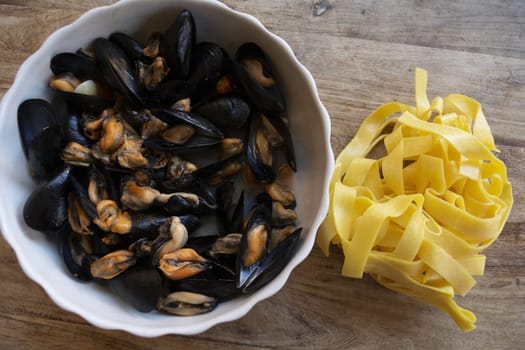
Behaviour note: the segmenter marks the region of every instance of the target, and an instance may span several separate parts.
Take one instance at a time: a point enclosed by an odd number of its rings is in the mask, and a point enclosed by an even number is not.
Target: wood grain
[[[442,349],[523,349],[522,333],[525,327],[525,123],[522,113],[525,97],[525,3],[520,0],[460,0],[453,2],[444,0],[326,1],[285,0],[279,2],[260,0],[225,0],[227,6],[252,14],[289,43],[299,59],[315,76],[321,99],[331,115],[333,148],[336,155],[352,137],[364,117],[383,102],[394,100],[413,103],[413,68],[422,67],[429,71],[429,96],[459,92],[473,97],[481,102],[509,171],[509,177],[513,185],[515,204],[501,237],[486,251],[487,259],[486,273],[467,296],[458,300],[461,305],[474,311],[478,318],[476,331],[463,334],[447,316],[435,309],[383,288],[366,276],[362,281],[340,277],[342,254],[334,248],[330,257],[324,257],[316,247],[306,261],[297,268],[284,288],[272,298],[260,303],[242,319],[217,326],[202,334],[192,337],[168,336],[152,339],[143,339],[118,331],[107,331],[93,327],[77,316],[56,307],[41,288],[23,274],[10,247],[0,238],[0,349],[147,349],[182,348],[200,349],[221,348],[233,349],[298,348],[323,349]],[[71,22],[85,11],[115,1],[0,0],[0,96],[11,86],[18,66],[56,29]]]

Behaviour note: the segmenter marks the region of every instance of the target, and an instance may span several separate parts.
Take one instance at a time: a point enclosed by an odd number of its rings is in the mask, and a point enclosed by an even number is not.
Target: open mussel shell
[[[273,160],[273,153],[271,146],[262,129],[262,116],[258,113],[252,113],[249,132],[249,136],[246,159],[251,170],[257,180],[262,183],[272,183],[276,177],[276,173]]]
[[[275,278],[284,268],[292,258],[299,238],[303,228],[299,228],[282,241],[267,255],[257,264],[257,267],[245,284],[243,288],[243,292],[250,293],[258,290]]]
[[[196,26],[192,15],[190,11],[184,9],[180,13],[174,23],[167,29],[162,38],[160,47],[161,55],[165,57],[169,66],[173,73],[172,75],[177,79],[185,79],[188,77],[190,70],[190,63],[193,47],[195,46],[196,36]]]
[[[60,231],[67,222],[67,195],[70,185],[69,179],[70,177],[71,167],[68,166],[62,171],[47,183],[41,185],[33,191],[26,201],[23,210],[23,215],[25,223],[31,228],[48,234],[52,234]]]
[[[90,281],[93,277],[90,271],[90,263],[98,257],[108,254],[110,251],[108,247],[103,243],[98,233],[87,235],[75,233],[67,224],[61,232],[61,241],[60,245],[63,259],[66,266],[71,274],[76,278],[82,281]]]
[[[181,152],[190,151],[194,151],[202,149],[208,149],[212,148],[218,144],[221,143],[221,139],[203,136],[199,135],[195,135],[188,140],[185,144],[180,145],[172,143],[159,137],[154,137],[144,140],[144,146],[153,149],[164,151],[177,151]]]
[[[105,80],[109,85],[123,96],[132,104],[141,106],[144,105],[141,88],[133,66],[126,54],[120,47],[108,40],[103,38],[98,38],[93,43],[93,47],[98,66]]]
[[[84,112],[94,113],[98,114],[104,109],[110,107],[113,101],[112,96],[106,92],[107,89],[103,88],[100,83],[103,79],[96,61],[89,57],[75,53],[64,52],[56,55],[51,59],[50,67],[55,76],[59,77],[65,74],[72,74],[82,81],[90,80],[98,89],[104,90],[104,94],[99,91],[99,95],[89,94],[78,92],[72,92],[55,89],[58,94],[63,98],[71,110],[79,113]]]
[[[272,199],[266,194],[262,194],[257,197],[257,204],[250,212],[246,226],[244,230],[239,251],[237,252],[236,263],[236,282],[238,288],[246,288],[253,279],[253,274],[257,272],[261,260],[265,257],[268,250],[272,225]]]
[[[152,59],[148,57],[143,55],[144,46],[132,37],[124,33],[120,32],[115,32],[110,35],[108,39],[112,42],[116,44],[127,54],[130,59],[135,60],[139,60],[143,62],[148,64],[152,62]]]
[[[197,113],[205,117],[224,131],[228,130],[232,128],[237,129],[242,127],[246,122],[250,114],[250,107],[244,100],[236,96],[223,96],[214,100],[201,104],[194,109]]]
[[[208,137],[220,139],[224,138],[223,132],[207,119],[195,113],[187,112],[171,109],[152,109],[151,112],[153,115],[169,125],[186,124],[192,126],[197,134]]]
[[[88,257],[89,255],[82,241],[89,236],[80,235],[73,231],[65,229],[62,233],[61,242],[61,250],[64,263],[68,269],[72,276],[82,281],[88,281],[92,279],[89,269],[89,261]]]
[[[166,279],[163,282],[163,288],[166,294],[167,294],[179,291],[185,291],[200,294],[204,294],[215,298],[220,302],[226,301],[234,298],[240,295],[241,291],[236,287],[235,280],[235,276],[230,272],[219,265],[212,261],[212,268],[192,277],[177,281]]]
[[[204,294],[195,293],[184,291],[179,291],[168,294],[166,297],[160,298],[157,304],[157,309],[161,311],[179,316],[194,316],[212,311],[217,305],[217,299]]]
[[[280,134],[284,141],[283,145],[286,158],[287,161],[293,171],[297,170],[296,160],[295,153],[292,136],[289,129],[287,125],[284,121],[280,116],[271,116],[267,118],[267,119]]]
[[[142,211],[138,212],[130,211],[132,225],[129,234],[129,238],[132,242],[142,238],[146,238],[152,241],[157,236],[159,227],[171,219],[172,216],[161,211],[147,210],[149,211]],[[185,227],[187,231],[191,232],[198,228],[200,224],[200,220],[198,216],[190,214],[178,216],[181,222]]]
[[[284,99],[274,77],[269,59],[262,49],[256,43],[245,43],[238,48],[235,57],[236,61],[232,66],[232,71],[243,94],[264,113],[270,115],[277,115],[285,111],[285,106]]]

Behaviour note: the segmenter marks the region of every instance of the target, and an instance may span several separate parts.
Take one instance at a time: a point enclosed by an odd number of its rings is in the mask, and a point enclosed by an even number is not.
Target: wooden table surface
[[[380,287],[372,279],[354,280],[339,276],[343,256],[335,248],[328,259],[316,247],[305,262],[294,271],[285,287],[274,297],[260,303],[241,320],[217,326],[202,334],[193,337],[169,336],[146,340],[120,331],[107,331],[95,328],[79,317],[56,307],[42,289],[24,275],[11,248],[0,238],[0,349],[162,349],[166,348],[217,349],[265,348],[382,349],[444,348],[455,349],[523,349],[525,325],[525,131],[525,9],[524,0],[343,0],[323,1],[287,0],[226,0],[227,5],[255,16],[272,31],[281,36],[290,44],[299,59],[314,74],[321,98],[332,118],[332,144],[336,155],[353,136],[364,117],[382,103],[395,100],[413,104],[413,71],[415,67],[426,68],[429,74],[429,96],[444,96],[453,92],[466,94],[481,102],[513,184],[515,203],[509,219],[499,239],[487,251],[486,273],[470,293],[457,301],[477,315],[477,330],[463,334],[448,316],[433,308]],[[71,22],[88,9],[115,2],[111,0],[84,1],[80,0],[0,0],[0,96],[10,87],[19,66],[56,29]]]

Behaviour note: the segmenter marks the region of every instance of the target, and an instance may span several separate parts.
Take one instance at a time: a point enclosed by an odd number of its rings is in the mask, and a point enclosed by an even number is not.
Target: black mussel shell
[[[152,137],[144,140],[144,146],[153,149],[164,151],[179,151],[177,152],[192,151],[202,149],[210,149],[217,145],[217,144],[221,143],[221,139],[208,137],[204,136],[196,135],[184,144],[180,145],[174,144],[159,137]]]
[[[234,64],[232,70],[237,82],[238,82],[243,93],[249,98],[250,102],[255,105],[267,115],[275,115],[284,112],[285,108],[284,99],[277,84],[273,81],[274,77],[269,59],[262,49],[256,43],[245,43],[238,48],[235,57],[237,64]],[[259,62],[262,68],[262,75],[267,78],[274,82],[274,84],[266,87],[262,86],[245,68],[241,63],[246,60],[250,60]],[[244,73],[248,73],[247,77]]]
[[[90,262],[97,258],[108,254],[111,250],[101,241],[101,233],[97,229],[93,235],[85,235],[74,232],[69,225],[66,225],[61,234],[61,240],[60,245],[63,259],[66,266],[72,275],[76,278],[82,281],[88,281],[92,279],[92,276],[90,272]]]
[[[73,189],[77,195],[80,203],[82,207],[90,219],[92,220],[98,217],[95,204],[93,204],[89,198],[88,191],[87,189],[88,185],[83,185],[81,180],[78,178],[77,171],[70,177],[70,181]]]
[[[217,203],[215,193],[215,189],[211,186],[204,183],[191,175],[187,178],[191,178],[191,180],[179,182],[173,182],[168,184],[164,183],[162,187],[165,191],[169,193],[182,192],[186,192],[196,194],[199,198],[199,208],[203,210],[213,210],[217,209]]]
[[[162,291],[162,278],[157,271],[153,269],[149,259],[138,259],[137,263],[131,268],[125,271],[115,278],[104,283],[110,290],[114,292],[123,300],[131,305],[140,312],[147,313],[153,311]]]
[[[194,249],[198,254],[202,254],[206,251],[211,247],[218,237],[217,233],[213,233],[206,236],[203,236],[193,237],[190,235],[188,240],[185,246],[183,247]]]
[[[129,211],[131,219],[132,225],[130,233],[130,238],[133,242],[141,238],[146,238],[149,240],[153,240],[157,236],[159,227],[166,222],[172,217],[170,216],[157,210],[158,211]]]
[[[28,157],[28,147],[43,130],[53,127],[57,125],[56,117],[52,106],[46,101],[42,99],[28,99],[21,103],[18,108],[17,114],[18,124],[18,128],[23,150],[27,159]]]
[[[216,185],[224,182],[236,175],[240,172],[244,164],[243,156],[239,154],[201,167],[192,173],[193,176],[205,181],[211,185]],[[230,172],[224,169],[231,169],[232,166],[237,171],[236,173]],[[208,180],[213,180],[211,182]]]
[[[229,269],[225,268],[213,261],[211,262],[212,268],[204,271],[195,276],[181,280],[176,281],[165,279],[163,282],[163,288],[165,293],[168,293],[178,291],[185,291],[208,295],[212,297],[217,298],[220,302],[230,300],[240,295],[241,295],[241,290],[236,287],[234,274]]]
[[[90,141],[84,136],[80,122],[81,117],[79,117],[75,112],[68,117],[67,124],[63,125],[63,130],[64,142],[74,142],[86,147],[91,147],[92,142]]]
[[[164,210],[172,215],[176,215],[201,214],[207,212],[212,211],[216,209],[216,204],[214,198],[209,196],[205,193],[197,194],[198,200],[198,204],[182,195],[176,194],[170,197],[168,201],[162,206]]]
[[[61,91],[57,90],[57,93],[61,95],[66,102],[71,111],[76,113],[80,113],[84,112],[91,113],[96,115],[100,114],[103,110],[112,106],[114,100],[103,97],[83,94],[72,92]]]
[[[221,130],[216,127],[215,125],[205,118],[195,113],[181,111],[170,109],[152,109],[151,113],[156,117],[168,124],[168,125],[187,124],[192,126],[197,134],[208,137],[222,139],[224,136]]]
[[[172,218],[172,216],[157,210],[155,211],[138,211],[140,212],[129,211],[132,223],[131,230],[129,234],[129,238],[131,241],[135,241],[141,238],[147,238],[148,240],[152,240],[156,238],[158,234],[158,230],[160,226]],[[179,216],[180,221],[187,228],[188,233],[192,232],[198,228],[200,224],[200,217],[190,214]]]
[[[61,129],[57,126],[43,130],[33,141],[28,147],[28,158],[29,174],[36,179],[43,179],[45,180],[51,178],[63,164],[63,162],[59,156],[62,142]]]
[[[241,232],[243,231],[244,215],[244,190],[243,190],[240,195],[234,208],[233,211],[231,218],[231,224],[230,233]]]
[[[270,145],[267,145],[266,149],[260,149],[260,146],[257,141],[257,135],[260,131],[262,124],[261,115],[253,112],[251,119],[249,133],[249,137],[247,149],[246,159],[251,170],[258,181],[262,183],[272,183],[276,177],[276,172],[274,168],[274,163],[272,160],[272,164],[266,164],[264,160],[263,152],[272,152]]]
[[[56,113],[56,119],[62,130],[63,145],[69,142],[75,142],[89,148],[92,143],[83,135],[83,125],[81,125],[81,115],[70,110],[62,94],[55,94],[52,104]]]
[[[151,106],[156,106],[160,105],[168,107],[180,100],[189,97],[194,91],[195,87],[188,82],[183,80],[170,80],[168,81],[164,81],[159,84],[155,90],[150,93],[147,97],[147,104]]]
[[[67,166],[60,173],[47,183],[43,184],[33,191],[26,201],[23,210],[23,215],[25,223],[31,228],[47,234],[52,234],[60,231],[67,223],[67,195],[70,185],[69,179],[70,177],[71,167]]]
[[[216,191],[217,209],[216,213],[217,215],[217,221],[219,228],[219,233],[223,236],[233,232],[231,229],[231,221],[232,209],[234,206],[233,202],[234,192],[235,192],[234,185],[233,181],[227,181],[217,187]]]
[[[272,229],[272,199],[266,194],[264,193],[257,196],[257,203],[250,213],[248,222],[243,232],[240,248],[236,257],[236,277],[237,287],[245,289],[250,284],[253,279],[253,274],[257,273],[260,263],[264,258],[269,246],[271,229]],[[267,235],[266,243],[264,247],[262,256],[255,262],[249,266],[246,266],[243,259],[244,254],[248,249],[248,233],[250,230],[259,225],[264,225]]]
[[[185,215],[178,216],[181,222],[186,228],[188,232],[189,233],[190,233],[194,231],[200,226],[201,222],[200,217],[195,215],[189,214]]]
[[[128,56],[132,60],[139,60],[144,62],[148,64],[152,62],[152,59],[148,57],[143,55],[144,46],[132,37],[124,33],[118,32],[114,32],[109,36],[109,40],[114,43],[118,45]]]
[[[106,82],[123,96],[131,103],[135,105],[144,105],[142,94],[140,87],[139,81],[135,73],[133,64],[131,63],[126,54],[120,47],[108,40],[103,38],[98,38],[93,43],[93,48],[99,68]]]
[[[250,293],[257,291],[276,277],[284,268],[292,258],[299,238],[303,228],[299,228],[287,237],[281,242],[267,255],[259,263],[256,270],[252,275],[250,279],[243,288],[243,292]]]
[[[197,293],[205,293],[210,296],[216,298],[221,302],[233,299],[241,294],[240,290],[236,288],[235,281],[234,279],[207,279],[200,276],[185,279],[178,281],[172,281],[171,289],[174,291],[185,291]]]
[[[192,50],[195,45],[196,37],[196,26],[192,15],[190,11],[184,9],[181,11],[176,20],[166,31],[163,36],[161,42],[161,55],[165,57],[168,65],[177,79],[186,79],[189,75]]]
[[[148,110],[143,109],[139,110],[130,109],[126,108],[122,109],[120,113],[124,120],[137,130],[140,130],[141,126],[145,123],[150,120],[151,116]]]
[[[165,211],[172,215],[179,215],[193,213],[197,213],[198,204],[182,195],[174,194],[176,195],[171,196],[167,202],[162,206]]]
[[[254,106],[255,106],[266,115],[278,115],[286,110],[285,109],[284,100],[280,94],[275,91],[276,84],[273,88],[266,89],[262,86],[254,79],[250,75],[246,69],[240,64],[236,62],[232,62],[231,65],[232,74],[243,98]]]
[[[191,73],[188,80],[191,86],[202,88],[216,83],[222,75],[226,53],[221,47],[214,43],[206,42],[202,42],[196,46],[193,52],[191,60]]]
[[[271,116],[267,118],[273,126],[280,134],[283,138],[284,142],[284,147],[285,151],[286,159],[291,168],[295,171],[297,170],[296,160],[292,136],[288,127],[284,121],[280,116]]]
[[[61,251],[64,262],[70,273],[79,280],[84,281],[88,281],[92,279],[89,266],[89,258],[90,254],[86,251],[82,243],[82,239],[91,239],[88,236],[84,237],[70,229],[64,229],[62,233],[61,242]]]
[[[234,184],[231,180],[218,186],[216,191],[217,209],[217,220],[219,228],[219,233],[223,236],[232,233],[240,233],[243,231],[244,211],[244,191],[242,191],[236,203],[234,200],[235,192]]]
[[[63,163],[59,156],[60,149],[62,141],[62,133],[51,105],[47,101],[39,99],[29,99],[20,104],[17,117],[20,137],[23,151],[28,161],[29,171],[30,175],[37,180],[48,179],[53,176]]]
[[[263,70],[263,74],[267,77],[272,78],[273,76],[272,70],[267,56],[263,50],[256,44],[252,42],[248,42],[241,45],[237,50],[235,54],[235,59],[238,63],[246,59],[252,59],[258,61],[262,66]]]
[[[66,73],[73,73],[78,79],[100,79],[100,73],[96,61],[88,57],[74,53],[68,52],[64,52],[56,55],[51,59],[50,68],[54,75],[60,75]]]
[[[220,128],[225,131],[231,128],[237,129],[242,127],[246,122],[250,114],[250,107],[244,100],[236,96],[224,96],[200,105],[194,111],[205,117]]]

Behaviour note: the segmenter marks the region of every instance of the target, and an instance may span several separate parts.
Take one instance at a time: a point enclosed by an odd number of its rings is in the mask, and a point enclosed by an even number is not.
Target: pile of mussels
[[[174,315],[194,315],[210,311],[221,301],[255,291],[273,279],[289,261],[301,231],[296,225],[295,198],[289,190],[291,177],[296,170],[292,140],[283,115],[285,103],[273,76],[269,60],[261,48],[253,43],[242,44],[231,59],[223,48],[212,42],[196,42],[196,27],[191,13],[184,9],[165,33],[152,33],[145,46],[124,33],[112,33],[108,39],[98,38],[87,48],[56,54],[50,64],[53,75],[48,84],[55,92],[52,104],[40,99],[25,100],[18,108],[18,123],[21,141],[31,176],[40,184],[27,200],[22,214],[28,226],[58,239],[65,264],[74,277],[82,281],[93,280],[106,284],[144,313],[157,309]]]

